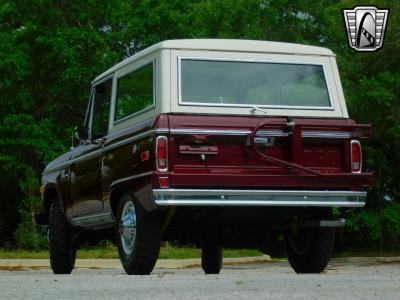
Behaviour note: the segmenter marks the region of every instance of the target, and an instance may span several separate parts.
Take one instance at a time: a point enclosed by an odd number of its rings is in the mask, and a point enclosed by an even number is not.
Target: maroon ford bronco
[[[122,265],[128,274],[148,274],[154,269],[162,240],[202,245],[202,267],[206,274],[219,273],[222,265],[222,247],[260,247],[278,235],[282,235],[290,264],[297,273],[320,273],[329,261],[334,242],[336,228],[345,225],[340,213],[365,206],[366,190],[373,182],[373,175],[362,171],[361,139],[371,135],[371,126],[358,124],[349,119],[334,54],[329,49],[295,44],[241,40],[178,40],[162,42],[144,50],[114,66],[94,80],[84,124],[76,129],[76,146],[49,164],[44,171],[42,179],[43,212],[37,215],[37,223],[48,225],[51,267],[55,273],[70,273],[74,266],[78,239],[108,238],[111,230],[118,249]]]

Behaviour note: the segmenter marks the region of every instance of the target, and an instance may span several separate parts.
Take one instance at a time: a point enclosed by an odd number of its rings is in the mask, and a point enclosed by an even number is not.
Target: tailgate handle
[[[202,155],[200,154],[209,155],[217,155],[218,153],[218,147],[216,146],[198,146],[184,145],[180,145],[179,148],[179,152],[183,154],[195,154]]]
[[[272,157],[263,153],[259,150],[255,141],[257,132],[263,127],[267,126],[270,124],[262,123],[261,123],[253,129],[253,130],[250,137],[250,143],[253,149],[261,158],[271,162],[275,164],[299,170],[319,176],[323,176],[325,175],[317,171],[307,168],[295,163],[291,163],[283,160]],[[287,122],[286,126],[292,131],[294,130],[295,125],[291,120]],[[299,133],[300,135],[301,133],[301,128]]]

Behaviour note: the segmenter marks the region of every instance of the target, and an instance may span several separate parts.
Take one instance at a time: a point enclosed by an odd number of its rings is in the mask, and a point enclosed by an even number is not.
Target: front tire
[[[295,232],[291,231],[286,234],[284,240],[289,263],[296,273],[321,273],[326,267],[329,262],[334,244],[335,228],[316,227],[314,228],[298,228]]]
[[[76,251],[76,245],[72,231],[66,219],[59,203],[58,199],[54,199],[51,206],[49,216],[49,231],[48,235],[49,245],[50,263],[54,274],[70,274],[75,265]]]
[[[122,196],[117,209],[116,218],[116,240],[121,263],[127,274],[134,275],[147,275],[151,273],[158,258],[161,242],[161,224],[162,220],[161,215],[157,212],[146,212],[143,208],[137,201],[135,201],[132,195],[127,193]]]

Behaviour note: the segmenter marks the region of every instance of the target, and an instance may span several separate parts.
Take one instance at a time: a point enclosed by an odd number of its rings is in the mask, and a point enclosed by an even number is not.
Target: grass
[[[116,247],[110,244],[99,247],[85,247],[77,250],[77,258],[86,259],[113,259],[118,258],[118,252]],[[201,257],[201,249],[190,247],[180,247],[168,245],[161,248],[159,258],[162,259],[176,259],[199,258]],[[32,251],[20,249],[15,249],[11,250],[5,249],[0,249],[0,259],[49,259],[48,250]],[[251,257],[262,255],[262,253],[255,249],[224,249],[224,258]]]

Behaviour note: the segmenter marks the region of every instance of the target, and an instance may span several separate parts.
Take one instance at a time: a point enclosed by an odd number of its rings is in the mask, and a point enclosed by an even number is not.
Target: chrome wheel
[[[122,247],[125,253],[128,255],[132,254],[134,249],[136,234],[136,212],[135,207],[132,201],[127,201],[124,206],[122,210],[121,217],[119,225],[119,230],[121,241]]]

